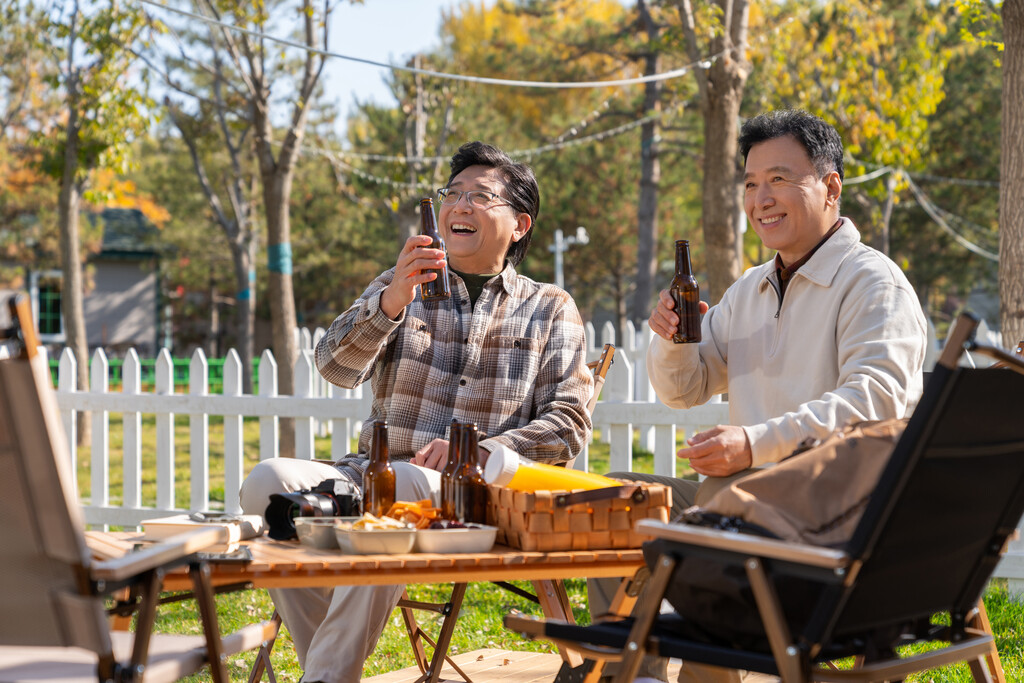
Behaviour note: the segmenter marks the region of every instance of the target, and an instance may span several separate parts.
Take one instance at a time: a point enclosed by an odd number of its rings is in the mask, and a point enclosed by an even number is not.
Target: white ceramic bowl
[[[399,554],[412,552],[415,541],[416,529],[351,529],[335,528],[336,542],[344,554]]]
[[[419,552],[448,554],[453,553],[467,553],[488,552],[493,546],[496,538],[497,528],[492,526],[480,525],[472,528],[436,529],[423,529],[416,532],[416,547]]]
[[[302,544],[319,549],[338,549],[336,537],[335,529],[340,522],[352,522],[359,519],[359,517],[296,517],[294,521],[298,538]]]

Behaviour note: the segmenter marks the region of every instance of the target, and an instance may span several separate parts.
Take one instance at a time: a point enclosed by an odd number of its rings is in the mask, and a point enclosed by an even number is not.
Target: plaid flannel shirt
[[[396,322],[380,310],[380,295],[395,275],[393,268],[375,279],[357,301],[334,321],[316,347],[316,364],[324,378],[336,385],[351,389],[370,378],[374,396],[371,411],[360,432],[359,453],[337,463],[361,478],[372,436],[372,421],[387,420],[391,459],[406,461],[435,438],[448,438],[451,419],[474,423],[486,436],[479,444],[489,451],[499,442],[536,461],[553,463],[575,458],[589,438],[592,426],[587,404],[594,387],[592,374],[586,366],[584,327],[570,294],[552,285],[539,283],[519,274],[508,263],[502,272],[487,282],[474,307],[470,305],[467,287],[458,275],[450,273],[452,297],[448,300],[424,302],[418,293]]]

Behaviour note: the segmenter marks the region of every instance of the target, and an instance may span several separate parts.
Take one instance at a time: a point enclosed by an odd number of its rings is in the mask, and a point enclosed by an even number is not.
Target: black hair
[[[819,117],[805,111],[787,109],[763,113],[746,121],[741,128],[739,139],[739,145],[745,163],[751,148],[756,144],[789,135],[794,137],[804,148],[820,178],[835,170],[842,181],[844,177],[843,144],[841,139],[834,127]]]
[[[478,141],[474,141],[462,145],[452,157],[450,164],[451,172],[448,181],[449,186],[457,175],[470,166],[478,165],[498,169],[504,181],[504,190],[502,196],[509,201],[511,207],[517,214],[526,213],[531,217],[531,226],[524,236],[510,245],[506,257],[514,266],[518,266],[523,260],[530,244],[540,207],[540,194],[538,184],[532,168],[525,164],[513,161],[506,153],[494,146]]]

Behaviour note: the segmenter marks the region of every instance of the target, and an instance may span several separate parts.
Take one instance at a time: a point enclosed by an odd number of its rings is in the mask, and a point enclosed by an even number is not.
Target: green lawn
[[[463,610],[450,648],[454,654],[484,648],[555,651],[545,643],[526,641],[502,628],[502,618],[513,609],[539,615],[539,607],[490,583],[471,584],[464,599]],[[1009,600],[1004,583],[996,581],[985,594],[985,605],[992,623],[1008,681],[1024,680],[1024,602]],[[265,590],[256,590],[217,597],[222,632],[271,616],[274,608]],[[395,612],[363,674],[370,676],[414,665],[401,617]],[[187,509],[189,503],[188,416],[176,417],[176,505]],[[223,430],[220,418],[210,417],[210,472],[211,508],[223,503]],[[166,632],[199,634],[200,629],[194,605],[185,601],[164,606],[158,618],[158,629]],[[152,416],[143,417],[143,505],[155,504],[155,422]],[[110,415],[110,503],[117,504],[122,498],[122,450],[120,414]],[[302,675],[288,633],[285,629],[275,647],[272,659],[279,681],[298,681]],[[949,683],[973,680],[965,666],[947,668],[912,677],[910,681]],[[577,580],[567,583],[570,600],[578,623],[588,623],[585,581]],[[449,584],[409,586],[409,596],[416,600],[441,602],[450,592]],[[246,473],[258,460],[258,420],[245,420]],[[89,500],[89,448],[79,449],[78,468],[79,492],[83,500]],[[590,469],[596,472],[607,472],[608,446],[597,439],[590,448]],[[231,680],[245,680],[254,657],[251,652],[229,660]],[[634,470],[653,472],[653,456],[634,445]],[[416,615],[428,634],[436,634],[441,616],[423,612]],[[330,458],[329,441],[317,441],[317,457]],[[209,681],[209,675],[197,675],[187,680]],[[693,472],[680,468],[680,476],[693,476]],[[528,582],[522,582],[522,587],[530,589]]]

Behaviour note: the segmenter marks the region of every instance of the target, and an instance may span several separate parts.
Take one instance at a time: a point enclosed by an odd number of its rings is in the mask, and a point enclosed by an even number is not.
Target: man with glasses
[[[452,419],[476,424],[481,433],[480,461],[501,445],[539,462],[560,463],[575,457],[590,437],[591,423],[586,406],[593,389],[593,377],[586,367],[584,327],[575,304],[567,292],[516,273],[527,250],[541,200],[533,171],[489,144],[465,143],[452,158],[449,182],[439,191],[438,228],[446,245],[452,297],[424,302],[419,290],[446,261],[445,251],[429,248],[430,238],[421,234],[407,239],[395,266],[375,279],[353,305],[335,320],[316,348],[317,367],[328,381],[348,389],[370,379],[374,397],[370,414],[364,422],[357,453],[333,464],[285,459],[268,460],[256,466],[243,485],[240,498],[245,513],[263,514],[273,493],[308,489],[325,480],[344,476],[361,486],[375,419],[388,422],[390,455],[396,474],[396,500],[436,499],[448,451],[447,433]],[[365,659],[369,656],[402,592],[402,586],[344,587],[333,589],[289,589],[270,592],[291,633],[307,681],[345,682],[359,681]]]

